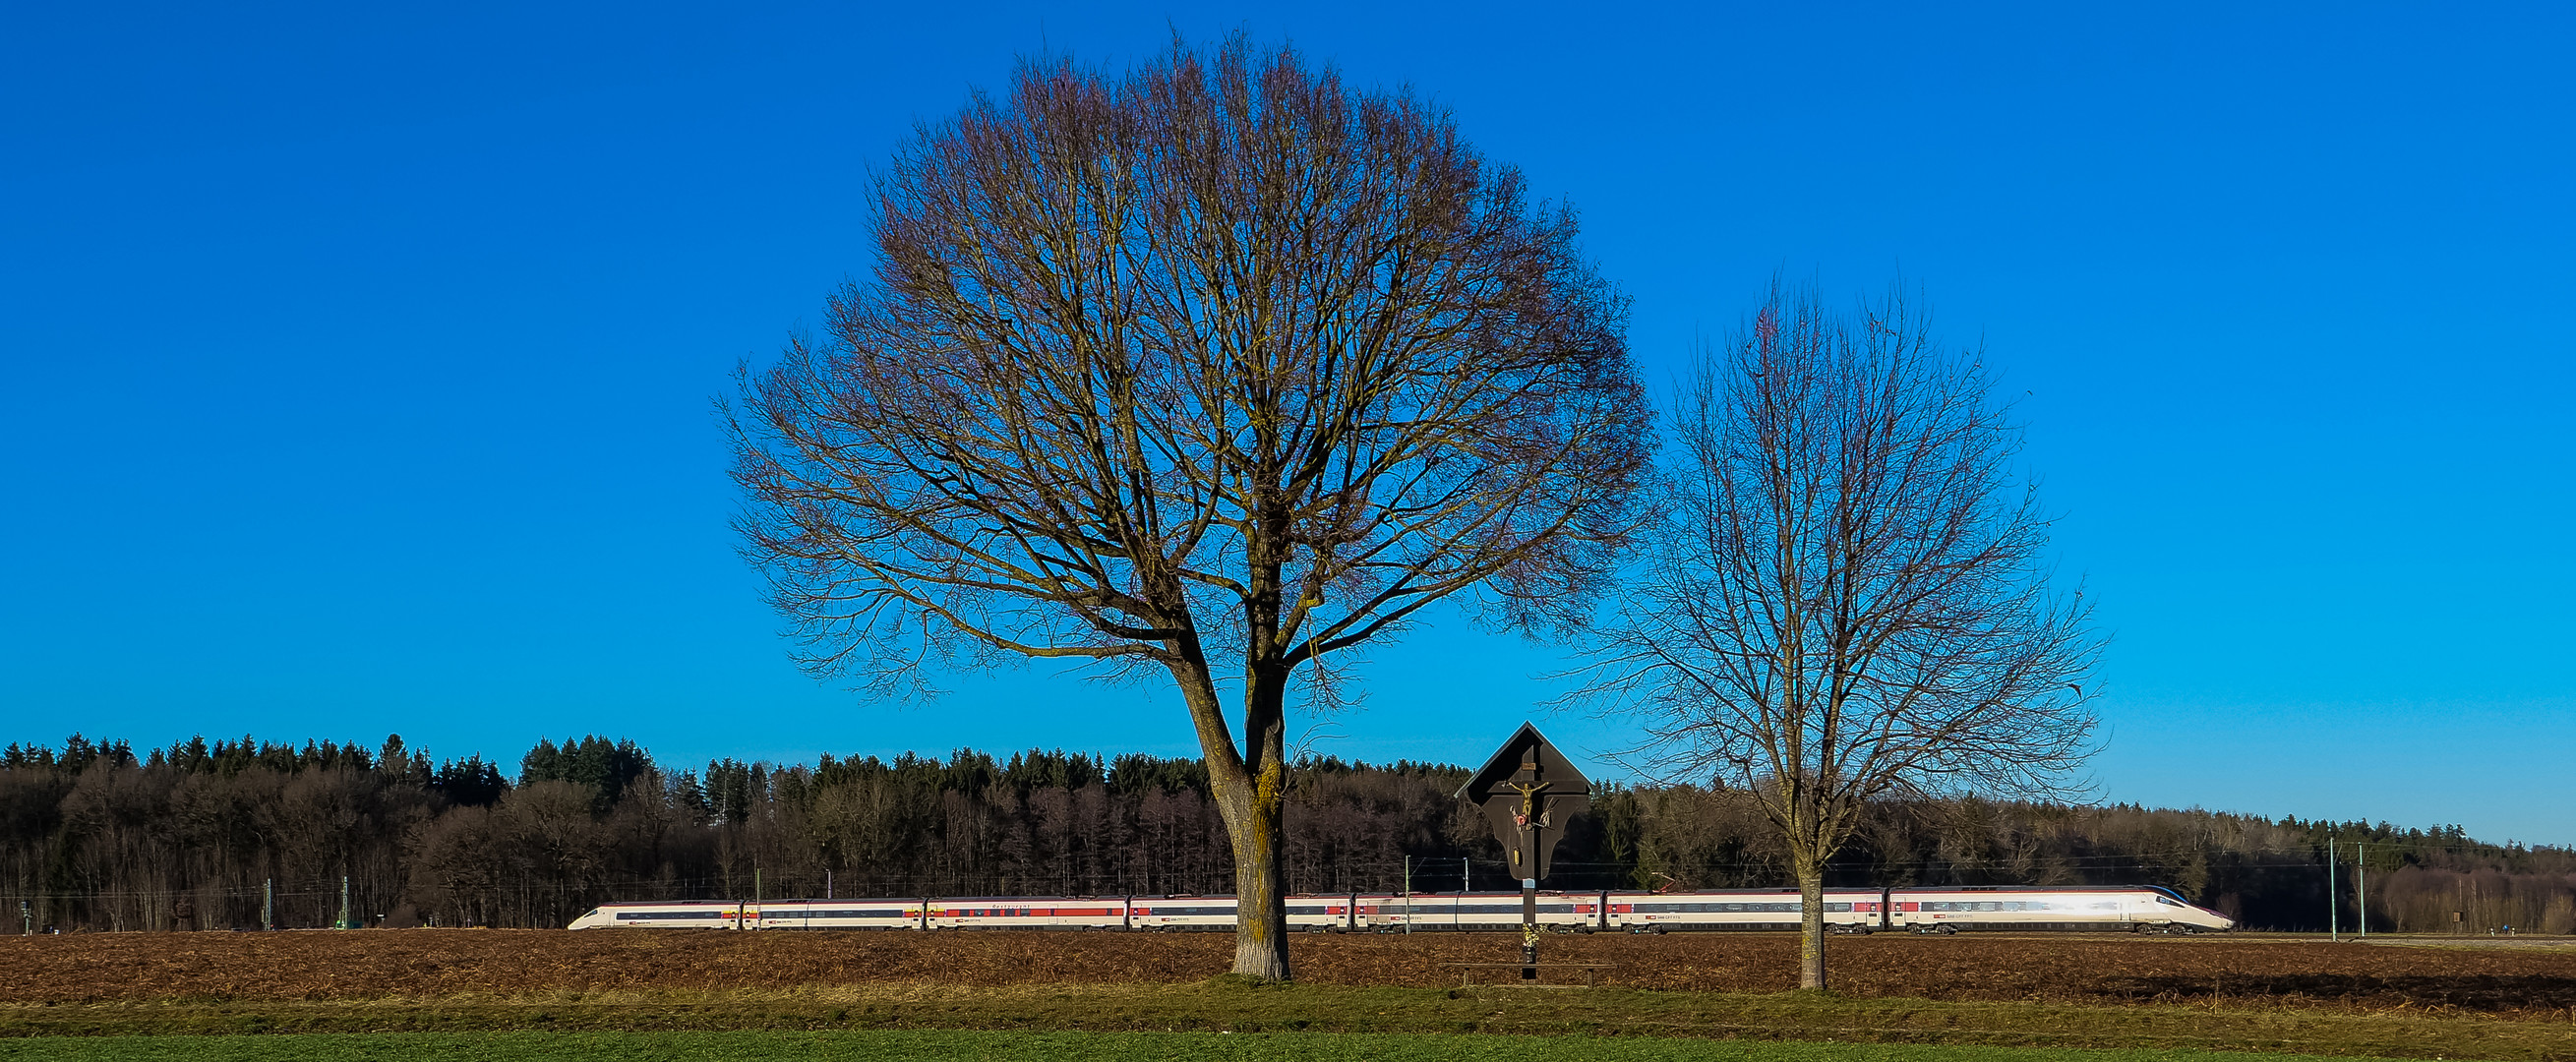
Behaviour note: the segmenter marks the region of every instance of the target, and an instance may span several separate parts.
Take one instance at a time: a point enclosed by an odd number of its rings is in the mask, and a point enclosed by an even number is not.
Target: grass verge
[[[660,1060],[811,1060],[907,1059],[928,1062],[1141,1062],[1166,1059],[1217,1062],[1294,1059],[1300,1062],[1889,1062],[2274,1062],[2314,1057],[2155,1050],[2093,1051],[2053,1048],[1727,1041],[1626,1038],[1360,1033],[1190,1033],[1002,1032],[963,1030],[797,1031],[308,1034],[252,1037],[91,1037],[0,1040],[0,1057],[29,1062],[326,1062],[389,1059],[423,1062],[652,1062]]]
[[[872,1031],[974,1031],[1151,1034],[1490,1034],[1573,1037],[1595,1045],[1630,1038],[1759,1041],[2169,1052],[2232,1051],[2320,1055],[2576,1062],[2576,1025],[2406,1013],[2341,1014],[2312,1008],[2196,1006],[2087,1007],[2032,1003],[1973,1003],[1808,994],[1747,995],[1625,990],[1563,991],[1265,986],[1212,982],[1195,985],[1099,985],[981,989],[902,985],[696,992],[627,992],[294,1002],[205,1000],[0,1006],[0,1057],[110,1057],[25,1052],[80,1050],[68,1037],[185,1035],[202,1048],[205,1034],[487,1034],[495,1032],[675,1035],[735,1031],[773,1034]],[[1441,1042],[1467,1046],[1483,1039],[1443,1036]],[[1325,1057],[1297,1048],[1300,1060]]]

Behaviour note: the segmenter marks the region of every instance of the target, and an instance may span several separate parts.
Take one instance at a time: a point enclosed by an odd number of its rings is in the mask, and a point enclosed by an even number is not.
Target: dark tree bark
[[[1231,836],[1244,912],[1238,972],[1287,978],[1280,840],[1291,682],[1311,705],[1338,700],[1331,655],[1396,630],[1430,602],[1455,597],[1500,625],[1556,630],[1581,622],[1638,520],[1632,501],[1647,455],[1650,419],[1622,341],[1623,302],[1578,256],[1572,215],[1529,205],[1518,173],[1477,156],[1443,113],[1406,95],[1355,92],[1287,50],[1257,55],[1240,38],[1206,56],[1179,45],[1155,64],[1116,78],[1061,62],[1023,66],[1006,99],[976,98],[958,118],[927,127],[878,179],[875,271],[831,299],[825,339],[793,342],[775,367],[746,377],[733,423],[748,555],[771,574],[775,605],[802,625],[810,666],[891,692],[920,687],[926,670],[1019,655],[1169,676],[1203,747],[1214,801]]]
[[[2099,653],[2084,604],[2050,595],[2043,560],[2047,522],[2013,468],[2019,432],[1990,400],[1988,377],[1973,356],[1943,353],[1899,297],[1844,315],[1776,290],[1746,332],[1694,364],[1669,423],[1677,452],[1661,491],[1663,518],[1598,662],[1593,693],[1637,713],[1649,738],[1639,750],[1666,770],[1749,792],[1779,835],[1804,902],[1801,987],[1825,987],[1822,887],[1827,862],[1851,835],[1868,800],[1933,792],[2047,792],[2084,758],[2093,722],[2081,684]]]

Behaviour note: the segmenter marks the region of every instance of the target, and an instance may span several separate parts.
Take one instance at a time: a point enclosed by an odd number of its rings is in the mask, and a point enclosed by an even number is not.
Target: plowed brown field
[[[824,932],[395,930],[391,931],[78,935],[0,938],[0,1003],[91,1002],[163,999],[308,1000],[559,991],[738,989],[886,983],[975,986],[1087,983],[1176,983],[1205,979],[1230,967],[1234,943],[1231,934],[1158,935],[1066,932],[828,933]],[[2161,939],[2029,936],[1928,938],[1882,935],[1831,940],[1829,958],[1835,989],[1852,995],[2087,1003],[2215,1002],[2363,1010],[2432,1010],[2566,1020],[2576,1007],[2576,949],[2543,947],[2414,947],[2242,938]],[[1794,985],[1796,942],[1790,935],[1548,936],[1541,947],[1547,961],[1612,963],[1605,986],[1766,993]],[[1458,983],[1458,971],[1442,963],[1515,960],[1517,940],[1502,934],[1298,937],[1291,944],[1300,980],[1322,984],[1432,987]]]

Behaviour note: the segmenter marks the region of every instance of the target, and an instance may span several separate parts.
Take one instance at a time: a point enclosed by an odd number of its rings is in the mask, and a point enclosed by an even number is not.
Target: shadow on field
[[[2576,976],[2543,974],[2493,975],[2371,975],[2312,973],[2254,975],[2219,973],[2105,977],[2093,987],[2094,994],[2123,1002],[2158,1002],[2335,1001],[2368,1009],[2408,1007],[2422,1009],[2448,1008],[2490,1013],[2576,1008]]]

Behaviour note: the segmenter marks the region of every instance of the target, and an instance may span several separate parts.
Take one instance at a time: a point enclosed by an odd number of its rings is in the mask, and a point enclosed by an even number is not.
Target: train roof
[[[785,904],[919,903],[919,898],[890,897],[856,897],[845,899],[821,898],[775,898],[760,900],[743,899],[735,900],[643,900],[607,901],[594,905],[599,908],[652,907],[713,907],[730,909],[739,906],[758,907]]]
[[[2120,892],[2157,892],[2172,895],[2172,890],[2162,886],[2146,885],[2064,885],[2060,886],[1902,886],[1891,888],[1891,892],[1917,893],[1922,892],[2009,892],[2013,893]]]
[[[983,896],[942,896],[928,897],[939,902],[995,902],[1022,903],[1036,901],[1076,901],[1093,902],[1123,900],[1127,898],[1119,895],[1106,896],[1094,895],[1005,895]]]

